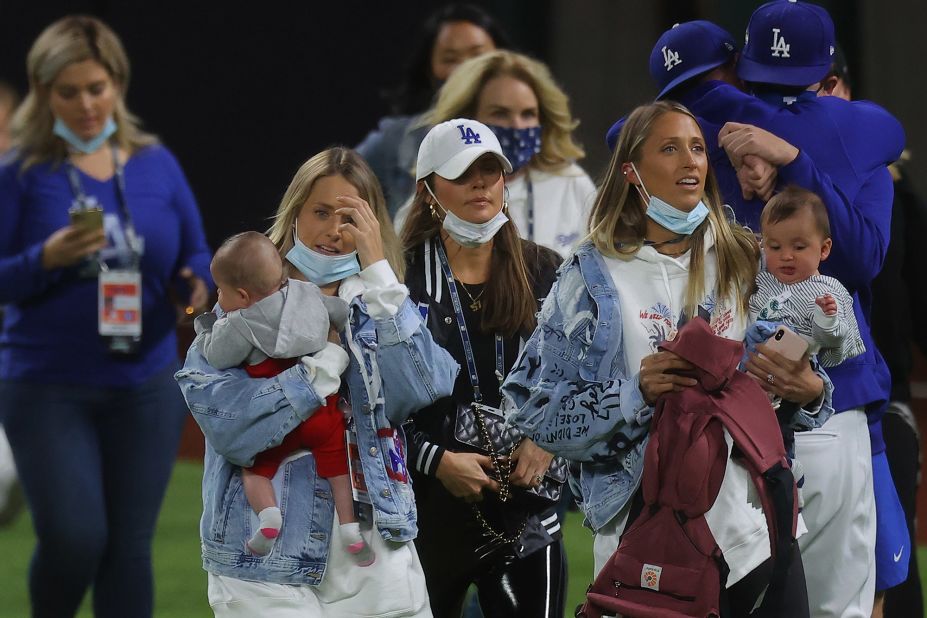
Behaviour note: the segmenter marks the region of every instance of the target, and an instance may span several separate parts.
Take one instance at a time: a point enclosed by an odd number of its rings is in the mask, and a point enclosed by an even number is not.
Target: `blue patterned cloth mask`
[[[503,127],[496,125],[486,125],[493,131],[500,143],[503,153],[511,164],[513,173],[517,171],[529,163],[535,154],[541,152],[541,138],[542,130],[541,126],[525,128],[517,128]]]
[[[111,115],[107,120],[101,132],[96,136],[88,140],[84,140],[71,130],[60,118],[56,118],[52,133],[61,138],[73,148],[85,154],[90,154],[98,150],[117,130],[117,126]]]
[[[647,203],[646,215],[659,225],[677,234],[689,236],[705,219],[710,211],[701,199],[691,212],[679,210],[660,198],[652,195],[647,191],[642,179],[633,162],[631,166],[640,181],[640,185],[635,187],[643,200]]]

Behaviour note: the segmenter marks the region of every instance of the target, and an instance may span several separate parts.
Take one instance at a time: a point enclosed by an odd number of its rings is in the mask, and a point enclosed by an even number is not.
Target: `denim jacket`
[[[219,371],[208,365],[199,348],[200,336],[191,344],[183,369],[175,375],[194,417],[207,438],[203,487],[203,514],[200,527],[204,568],[213,573],[243,579],[288,584],[318,585],[322,580],[327,560],[333,520],[333,500],[329,483],[317,475],[314,457],[294,456],[285,460],[274,480],[277,499],[284,516],[283,527],[271,553],[266,558],[252,555],[243,548],[258,522],[243,493],[240,467],[252,465],[255,455],[280,443],[287,434],[325,402],[312,387],[312,378],[302,362],[270,379],[252,379],[239,367]],[[393,317],[374,320],[359,295],[351,301],[349,323],[341,342],[350,350],[350,364],[341,378],[350,395],[360,458],[378,530],[384,539],[399,542],[411,541],[417,534],[415,502],[410,484],[396,479],[396,465],[404,470],[405,462],[390,461],[396,450],[391,431],[394,427],[404,456],[405,438],[400,425],[413,413],[451,394],[459,365],[435,342],[407,296]]]
[[[558,279],[542,307],[536,328],[503,386],[509,423],[517,426],[543,448],[580,464],[578,482],[587,523],[593,530],[598,530],[612,519],[630,501],[640,482],[650,421],[654,408],[645,402],[639,387],[638,372],[630,373],[624,359],[622,323],[617,292],[601,255],[588,240],[562,265]],[[816,412],[798,411],[792,421],[793,425],[805,428],[819,427],[833,411],[830,405],[833,388],[826,374],[817,369],[825,384],[823,401]]]

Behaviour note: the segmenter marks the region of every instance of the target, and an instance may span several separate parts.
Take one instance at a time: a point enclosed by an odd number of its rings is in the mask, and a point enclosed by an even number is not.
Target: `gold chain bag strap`
[[[436,249],[452,302],[473,392],[473,403],[466,405],[458,405],[455,426],[455,438],[462,450],[487,454],[490,458],[495,475],[500,485],[499,498],[504,503],[508,502],[512,496],[510,476],[512,471],[512,455],[524,436],[516,429],[507,426],[500,410],[482,404],[482,394],[474,355],[456,284],[441,240],[435,242]],[[520,524],[518,532],[511,537],[495,530],[486,520],[478,505],[473,504],[474,515],[488,537],[508,543],[512,543],[520,538],[527,525],[527,518]],[[495,373],[500,385],[505,374],[503,338],[497,332],[494,337],[495,343]],[[565,462],[561,461],[563,465],[563,474],[560,481],[560,487],[566,478]],[[559,499],[559,488],[555,496],[551,493],[554,503]]]
[[[494,453],[511,455],[524,438],[522,432],[513,426],[507,424],[500,410],[474,402],[468,406],[458,405],[454,434],[454,438],[461,450],[476,452],[488,455],[492,458]],[[540,484],[525,489],[516,487],[519,496],[537,504],[539,508],[554,505],[559,501],[568,472],[568,464],[562,457],[554,457]]]

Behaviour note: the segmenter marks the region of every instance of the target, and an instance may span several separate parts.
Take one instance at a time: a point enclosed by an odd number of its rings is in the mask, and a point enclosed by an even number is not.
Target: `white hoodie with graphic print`
[[[638,371],[642,358],[656,352],[660,342],[674,338],[684,315],[684,302],[691,259],[690,251],[676,258],[657,252],[653,247],[642,247],[631,259],[604,258],[617,292],[622,319],[623,344],[628,372]],[[729,588],[771,556],[767,524],[753,483],[747,470],[729,458],[719,494],[711,509],[706,514],[706,520],[731,570],[726,583]],[[714,291],[717,281],[717,264],[713,233],[706,234],[704,268],[707,294],[699,305],[699,314],[709,322],[715,334],[734,340],[743,340],[746,328],[746,316],[741,315],[732,299],[717,299]],[[732,442],[730,435],[725,431],[729,453]]]

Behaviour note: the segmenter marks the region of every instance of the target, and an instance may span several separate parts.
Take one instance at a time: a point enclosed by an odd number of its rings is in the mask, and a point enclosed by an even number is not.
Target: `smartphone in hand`
[[[789,360],[796,361],[800,360],[808,349],[809,345],[807,341],[784,325],[780,325],[765,343],[766,346]]]
[[[71,224],[77,227],[87,230],[103,229],[103,210],[98,207],[89,207],[91,208],[70,209],[69,213]]]

